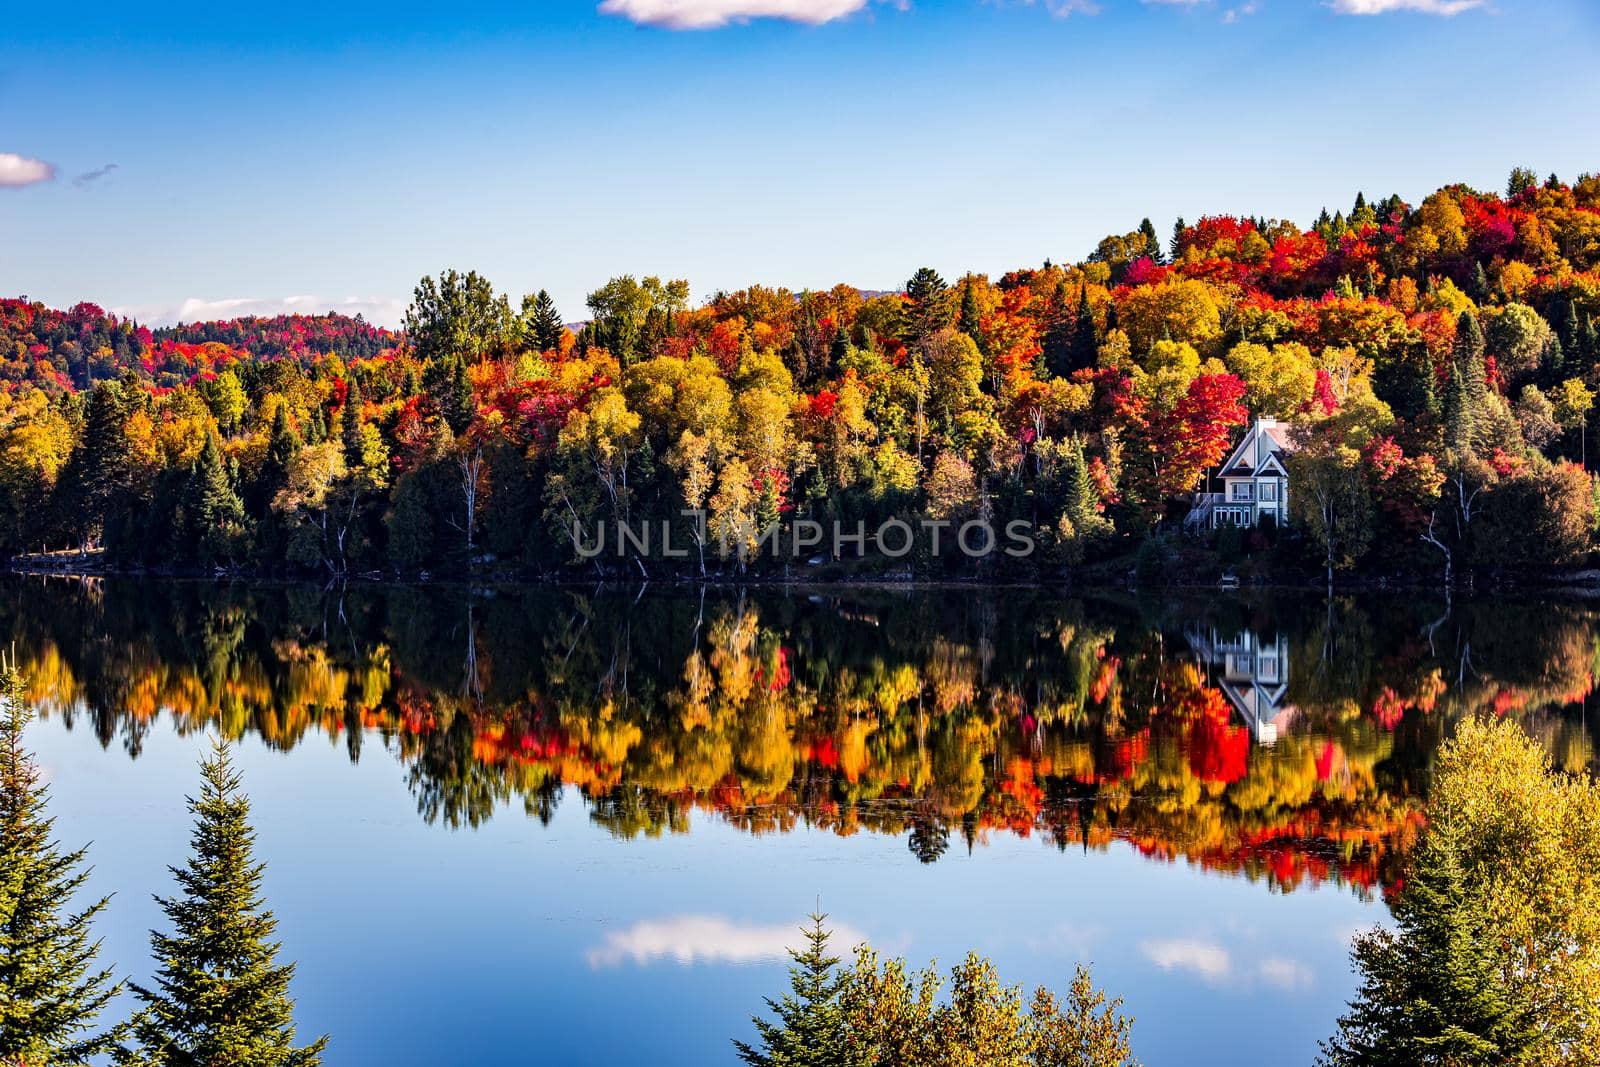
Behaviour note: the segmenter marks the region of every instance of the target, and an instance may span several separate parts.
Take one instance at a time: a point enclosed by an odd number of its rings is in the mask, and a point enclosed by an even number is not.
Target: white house
[[[1215,628],[1195,625],[1187,629],[1186,636],[1197,657],[1206,668],[1209,680],[1220,688],[1256,743],[1270,746],[1289,728],[1299,711],[1295,706],[1286,702],[1289,677],[1289,645],[1281,635],[1268,639],[1250,631],[1224,633]]]
[[[1289,485],[1285,459],[1294,449],[1287,424],[1268,418],[1260,418],[1255,421],[1203,491],[1195,494],[1194,506],[1185,521],[1185,527],[1191,530],[1229,526],[1254,527],[1268,519],[1279,526],[1287,525]]]

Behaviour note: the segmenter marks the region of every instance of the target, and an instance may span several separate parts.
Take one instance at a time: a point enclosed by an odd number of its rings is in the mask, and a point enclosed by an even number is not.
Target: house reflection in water
[[[1247,727],[1253,740],[1262,745],[1274,745],[1281,731],[1289,729],[1298,708],[1285,702],[1288,689],[1289,653],[1287,640],[1279,634],[1267,639],[1249,629],[1226,634],[1214,627],[1194,625],[1187,629],[1186,637],[1212,683],[1221,690]]]

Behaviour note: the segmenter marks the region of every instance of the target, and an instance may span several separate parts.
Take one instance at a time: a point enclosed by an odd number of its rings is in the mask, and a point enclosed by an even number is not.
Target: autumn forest
[[[877,558],[870,540],[828,574],[1060,575],[1136,553],[1142,573],[1171,575],[1187,501],[1255,416],[1292,423],[1291,530],[1219,531],[1197,547],[1313,573],[1326,565],[1428,580],[1578,566],[1592,552],[1596,511],[1587,455],[1600,361],[1600,177],[1546,178],[1518,169],[1501,193],[1446,186],[1416,202],[1363,196],[1310,224],[1226,215],[1178,222],[1164,238],[1151,222],[1106,238],[1082,261],[949,279],[918,269],[900,291],[744,289],[691,305],[688,282],[621,275],[590,294],[579,326],[542,291],[514,301],[473,272],[423,278],[399,333],[333,314],[196,323],[154,330],[86,303],[61,312],[20,298],[0,302],[0,546],[13,554],[74,548],[110,567],[321,575],[459,573],[502,576],[756,574],[790,568],[762,554],[760,531],[804,518],[875,528],[887,520],[1020,523],[1034,551],[1027,559]],[[604,522],[672,525],[683,559],[649,547],[628,560],[582,558],[582,537]]]

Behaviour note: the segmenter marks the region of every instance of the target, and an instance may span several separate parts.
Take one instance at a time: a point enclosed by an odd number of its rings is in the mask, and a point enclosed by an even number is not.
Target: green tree
[[[215,434],[208,434],[199,456],[190,470],[183,497],[187,548],[203,563],[240,558],[245,554],[246,516],[244,505],[235,490]]]
[[[9,666],[0,675],[0,850],[0,1063],[42,1067],[81,1065],[114,1048],[121,1029],[100,1031],[96,1024],[108,1002],[120,992],[109,971],[96,969],[101,944],[92,938],[91,926],[109,902],[102,898],[75,912],[67,910],[86,882],[85,851],[63,852],[51,837],[53,822],[44,812],[48,793],[22,743],[29,714],[22,678]]]
[[[1429,826],[1394,908],[1398,929],[1362,935],[1353,954],[1364,984],[1322,1055],[1330,1066],[1554,1064],[1588,1067],[1600,1062],[1600,783],[1554,772],[1547,752],[1512,720],[1493,722],[1468,717],[1438,754],[1429,803]]]
[[[426,275],[418,284],[404,320],[408,338],[418,358],[425,361],[437,361],[445,358],[474,359],[497,354],[508,347],[513,331],[513,315],[505,295],[496,295],[490,282],[473,270],[463,275],[448,269],[436,279]]]
[[[226,744],[218,740],[203,765],[201,795],[188,801],[197,822],[191,838],[192,854],[185,867],[171,869],[182,890],[177,897],[157,899],[174,930],[171,934],[152,933],[152,952],[160,963],[155,988],[132,986],[145,1009],[133,1024],[136,1049],[123,1049],[122,1062],[147,1067],[316,1067],[328,1038],[296,1049],[289,985],[295,966],[276,962],[281,945],[271,940],[277,920],[264,908],[260,890],[265,867],[253,858],[255,835],[249,823],[250,802],[244,796]]]
[[[539,352],[546,352],[558,350],[566,329],[553,299],[547,291],[541,289],[537,294],[524,298],[522,308],[524,335]]]
[[[1330,1067],[1465,1067],[1538,1062],[1528,1058],[1532,1023],[1525,1005],[1515,1004],[1498,978],[1490,945],[1494,935],[1469,892],[1458,831],[1448,824],[1430,830],[1413,858],[1411,875],[1392,909],[1399,931],[1375,930],[1357,936],[1352,955],[1364,981],[1333,1039],[1323,1045],[1322,1062]]]
[[[1154,263],[1159,264],[1163,262],[1163,255],[1161,243],[1154,226],[1150,219],[1146,216],[1141,222],[1139,230],[1145,241],[1145,253]]]
[[[938,272],[927,266],[917,270],[906,284],[905,293],[907,305],[904,321],[904,336],[907,342],[914,345],[952,324],[955,311],[948,286]]]
[[[842,1067],[859,1061],[849,1058],[845,1018],[841,1002],[842,978],[834,971],[840,959],[828,953],[829,932],[825,926],[826,915],[812,914],[810,927],[804,930],[807,945],[804,950],[791,949],[790,991],[779,1000],[766,999],[775,1021],[753,1018],[760,1041],[759,1048],[736,1040],[735,1045],[742,1062],[753,1067]]]

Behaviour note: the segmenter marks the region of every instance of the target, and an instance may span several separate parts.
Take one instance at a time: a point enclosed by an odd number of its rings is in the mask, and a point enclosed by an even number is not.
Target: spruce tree
[[[243,795],[226,745],[219,740],[202,766],[203,788],[188,804],[197,821],[191,839],[193,852],[185,868],[170,868],[181,886],[179,896],[157,899],[174,930],[170,934],[152,933],[153,955],[160,963],[154,988],[132,986],[145,1008],[133,1023],[136,1048],[122,1050],[120,1062],[147,1067],[317,1067],[327,1037],[301,1048],[294,1047],[293,1004],[288,989],[295,966],[276,962],[280,946],[271,939],[277,923],[260,895],[264,866],[253,857],[255,835],[249,824],[250,803]]]
[[[1153,263],[1159,264],[1163,262],[1163,257],[1161,243],[1151,220],[1147,217],[1141,220],[1139,231],[1144,238],[1145,252]]]
[[[1175,222],[1170,245],[1170,259],[1175,262],[1179,259],[1183,250],[1184,235],[1187,227],[1184,219],[1180,215]]]
[[[1080,285],[1077,309],[1074,317],[1072,338],[1068,363],[1068,372],[1094,367],[1098,358],[1099,336],[1097,332],[1091,306],[1087,296],[1086,285]],[[1108,330],[1112,327],[1108,317]]]
[[[1073,371],[1073,343],[1076,319],[1070,309],[1070,294],[1065,282],[1059,282],[1049,306],[1049,316],[1041,340],[1042,358],[1045,370],[1052,376],[1065,377]]]
[[[1473,274],[1469,286],[1469,295],[1475,303],[1481,306],[1489,304],[1492,294],[1489,281],[1482,262],[1478,260],[1475,264]]]
[[[44,1067],[79,1065],[114,1048],[119,1030],[100,1030],[95,1024],[108,1002],[120,992],[109,971],[96,968],[101,943],[92,939],[91,926],[109,902],[103,897],[76,911],[67,911],[87,879],[84,850],[63,853],[51,836],[53,821],[44,812],[48,793],[22,743],[29,712],[20,676],[9,666],[0,675],[0,1063]]]
[[[1459,364],[1452,363],[1441,403],[1441,412],[1445,427],[1445,445],[1450,451],[1465,455],[1472,453],[1475,430],[1474,410],[1468,396],[1468,390]]]
[[[554,301],[548,292],[541,289],[532,300],[531,306],[525,307],[528,334],[537,349],[542,352],[557,351],[566,329]]]
[[[1569,299],[1566,302],[1566,310],[1559,333],[1566,354],[1573,359],[1581,362],[1582,353],[1582,325],[1576,303]]]
[[[777,1001],[767,998],[766,1002],[776,1021],[753,1018],[760,1040],[760,1048],[736,1041],[735,1045],[742,1062],[753,1067],[843,1067],[848,1064],[846,1024],[840,999],[842,980],[835,970],[840,958],[828,955],[829,932],[824,925],[826,916],[813,913],[810,927],[805,930],[807,946],[803,951],[791,949],[790,992]]]
[[[364,407],[364,397],[359,383],[353,377],[349,381],[341,418],[341,440],[347,467],[353,470],[363,464],[364,446],[362,430],[362,415]]]
[[[1535,1046],[1539,1026],[1516,993],[1499,978],[1491,945],[1497,933],[1486,925],[1483,906],[1469,894],[1459,841],[1452,827],[1437,825],[1430,828],[1415,855],[1409,879],[1393,907],[1398,931],[1379,930],[1359,936],[1352,955],[1364,981],[1333,1039],[1323,1044],[1321,1062],[1329,1067],[1409,1067],[1416,1064],[1493,1065],[1528,1062],[1527,1053]]]
[[[183,505],[187,528],[186,545],[200,560],[207,562],[229,556],[246,519],[244,504],[235,491],[215,433],[209,434],[199,456],[192,467],[184,490]]]
[[[1469,450],[1478,418],[1486,405],[1488,392],[1484,359],[1486,343],[1475,314],[1463,311],[1458,319],[1457,332],[1453,350],[1451,383],[1448,387],[1444,405],[1449,447],[1464,451]]]
[[[985,344],[981,328],[981,316],[974,285],[969,281],[964,287],[957,324],[960,331],[968,336],[978,345],[980,352],[985,352]]]

